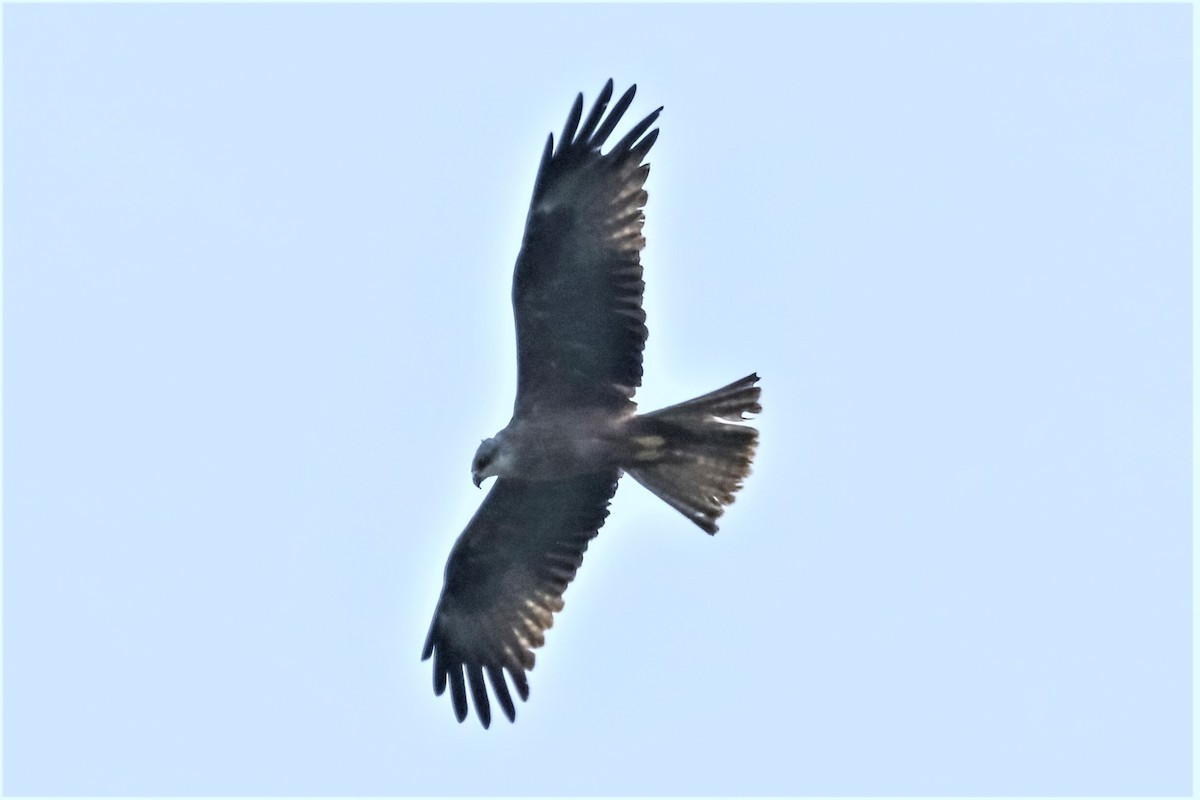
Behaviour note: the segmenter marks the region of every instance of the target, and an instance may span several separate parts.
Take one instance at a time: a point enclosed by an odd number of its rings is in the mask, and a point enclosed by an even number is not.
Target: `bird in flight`
[[[717,521],[749,473],[759,434],[741,421],[761,410],[757,373],[700,397],[647,414],[637,414],[633,396],[643,377],[642,354],[646,338],[641,258],[648,164],[643,162],[657,138],[660,107],[630,129],[607,153],[600,152],[633,100],[637,86],[630,87],[609,110],[614,86],[610,79],[584,119],[582,93],[576,98],[556,148],[552,133],[544,147],[514,273],[512,295],[517,341],[518,379],[514,413],[506,428],[480,444],[470,467],[475,485],[494,475],[497,479],[450,552],[441,593],[421,658],[433,658],[434,693],[441,696],[449,684],[455,717],[462,723],[468,713],[467,690],[485,729],[492,719],[484,673],[504,715],[515,721],[515,706],[505,675],[523,701],[529,697],[527,671],[534,667],[534,648],[540,647],[588,546],[604,522],[620,476],[626,473],[711,535],[718,531]]]

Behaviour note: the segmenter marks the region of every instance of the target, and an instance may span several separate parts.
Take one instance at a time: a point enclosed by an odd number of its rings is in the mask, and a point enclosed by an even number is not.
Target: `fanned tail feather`
[[[718,532],[717,520],[732,501],[750,470],[758,439],[757,429],[741,423],[751,414],[761,412],[759,375],[753,374],[706,395],[637,417],[631,452],[623,468],[641,484],[710,534]]]

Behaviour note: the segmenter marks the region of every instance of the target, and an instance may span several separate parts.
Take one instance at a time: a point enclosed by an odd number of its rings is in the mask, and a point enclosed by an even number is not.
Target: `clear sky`
[[[1171,794],[1191,791],[1191,12],[1190,6],[572,7],[10,5],[4,8],[4,790],[10,794],[724,794]],[[627,478],[542,650],[516,724],[457,724],[419,657],[451,545],[481,500],[468,471],[477,444],[507,423],[516,381],[508,287],[540,149],[581,89],[590,103],[607,78],[640,86],[629,121],[665,104],[648,186],[646,270],[649,335],[642,408],[666,406],[758,370],[763,377],[762,443],[753,475],[712,539]]]

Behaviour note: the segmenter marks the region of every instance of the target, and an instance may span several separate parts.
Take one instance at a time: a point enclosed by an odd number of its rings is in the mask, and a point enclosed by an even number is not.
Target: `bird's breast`
[[[513,421],[505,432],[513,448],[515,477],[531,480],[553,480],[601,471],[617,465],[621,449],[620,427],[615,416],[588,412],[547,415],[541,419]]]

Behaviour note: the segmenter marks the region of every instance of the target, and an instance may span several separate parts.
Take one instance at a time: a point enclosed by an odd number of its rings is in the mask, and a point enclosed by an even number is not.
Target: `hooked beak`
[[[478,474],[473,472],[472,475],[472,480],[476,488],[481,488],[482,478]]]

